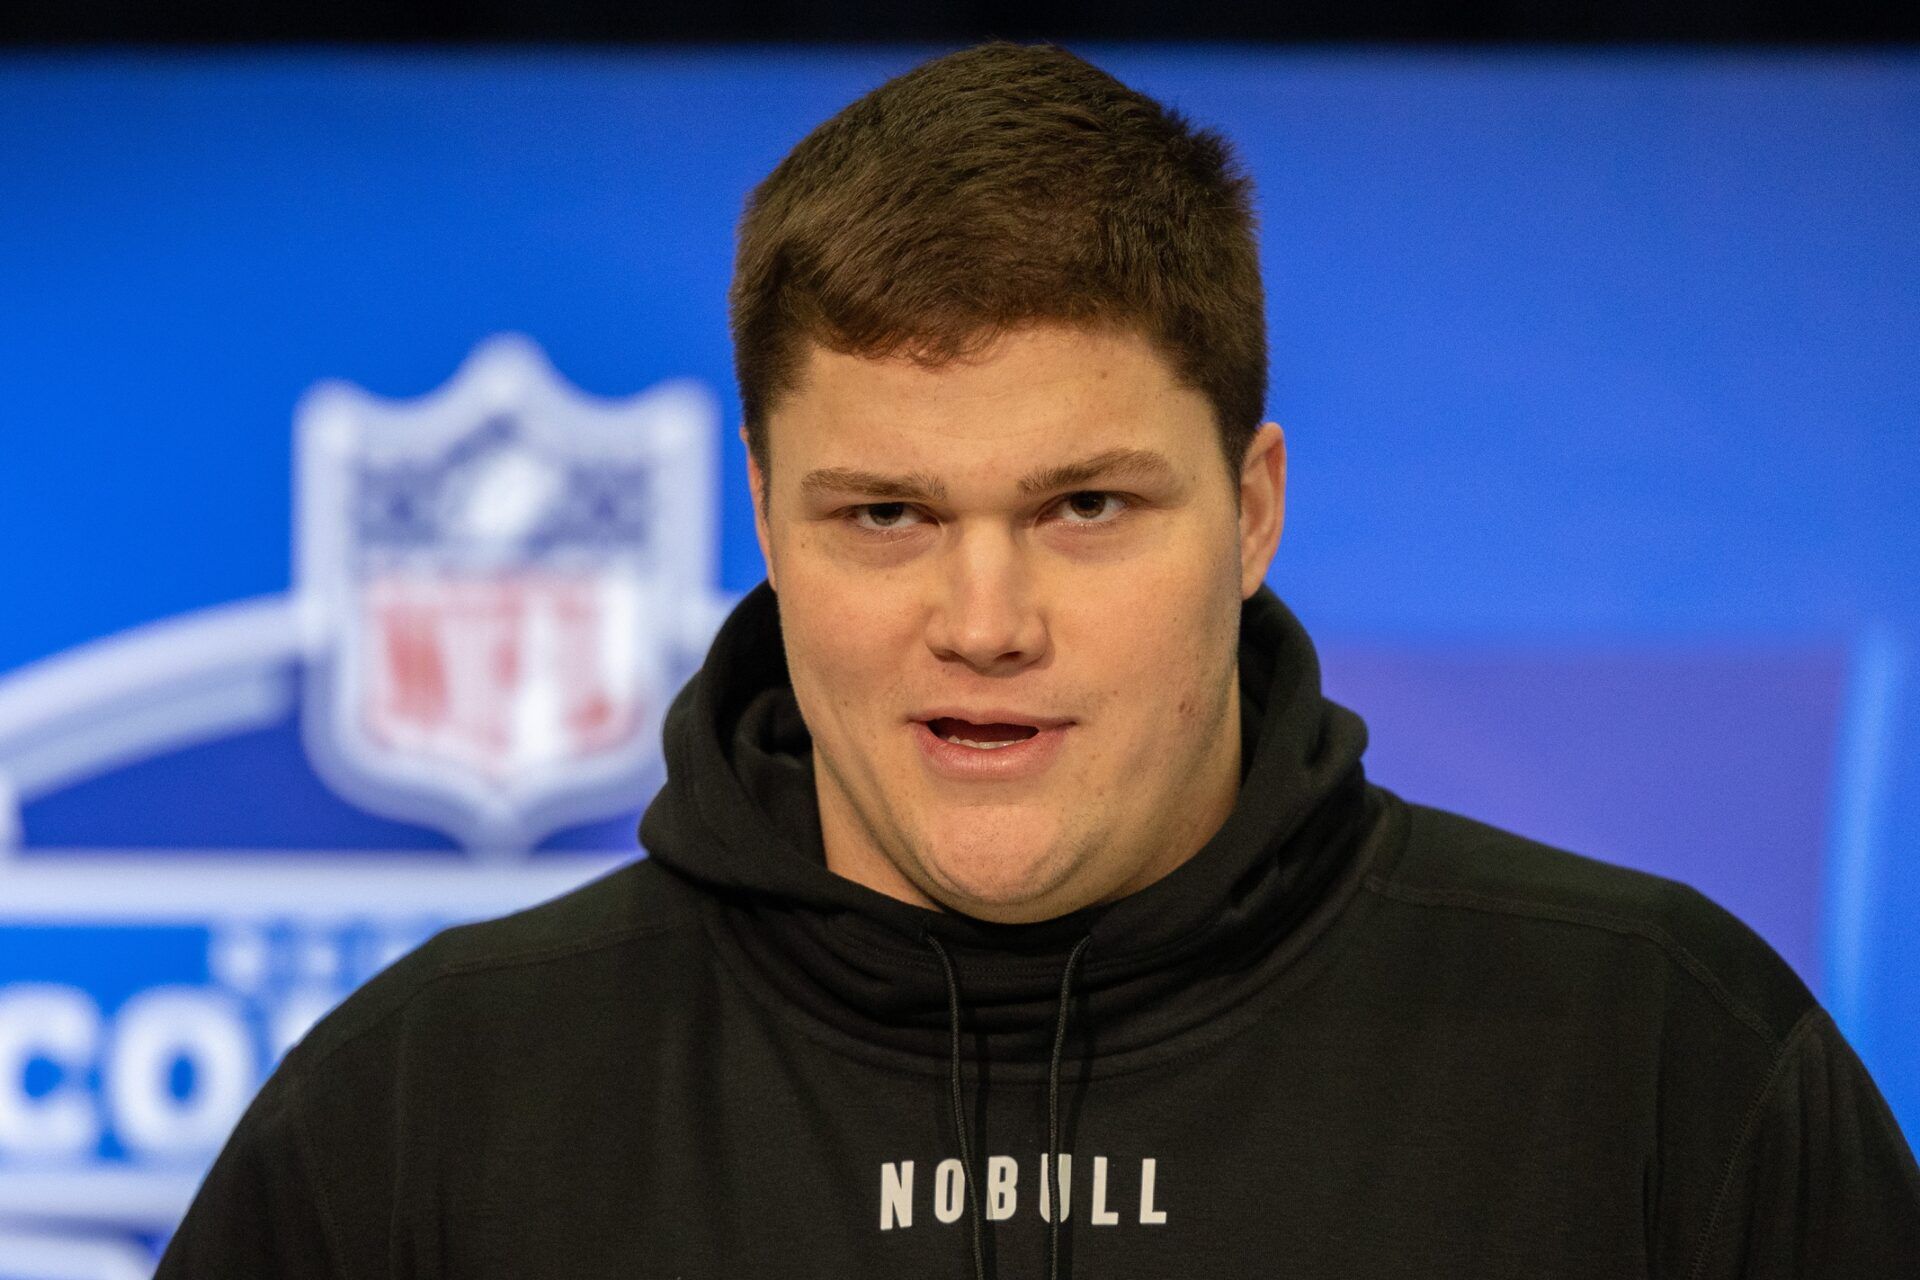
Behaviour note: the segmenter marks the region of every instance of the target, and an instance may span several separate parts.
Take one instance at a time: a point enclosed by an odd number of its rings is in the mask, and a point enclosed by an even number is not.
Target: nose
[[[1046,654],[1049,640],[1044,617],[1035,598],[1032,579],[1014,535],[1006,529],[981,528],[961,531],[944,554],[937,596],[929,617],[927,643],[941,660],[962,662],[983,675],[1009,675],[1039,662]]]

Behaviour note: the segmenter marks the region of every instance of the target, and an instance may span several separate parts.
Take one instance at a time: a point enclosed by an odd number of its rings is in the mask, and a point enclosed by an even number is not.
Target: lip
[[[1044,771],[1056,757],[1072,720],[1037,716],[1007,709],[957,708],[942,707],[916,714],[906,728],[913,734],[924,761],[935,775],[958,781],[1012,781],[1028,779]],[[931,730],[928,722],[944,718],[959,719],[975,724],[1015,724],[1032,726],[1038,731],[1031,737],[999,748],[983,749],[950,744]]]
[[[920,724],[939,719],[959,719],[976,725],[1005,724],[1032,726],[1043,731],[1072,724],[1069,718],[1043,717],[1004,707],[982,707],[966,708],[954,706],[941,706],[914,712],[910,718]]]

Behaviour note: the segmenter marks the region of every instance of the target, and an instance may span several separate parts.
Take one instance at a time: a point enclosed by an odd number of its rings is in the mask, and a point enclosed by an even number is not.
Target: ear
[[[1239,522],[1242,598],[1250,597],[1263,583],[1279,544],[1285,514],[1286,452],[1283,430],[1271,421],[1259,427],[1248,448],[1240,476],[1240,515]]]
[[[746,428],[742,426],[740,436],[747,449],[748,482],[754,515],[755,532],[765,564],[768,583],[777,591],[777,587],[766,507],[767,492],[765,474],[756,458]]]

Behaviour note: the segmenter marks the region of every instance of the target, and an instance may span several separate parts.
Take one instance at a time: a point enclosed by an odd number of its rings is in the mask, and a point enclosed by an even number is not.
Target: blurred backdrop
[[[933,47],[48,50],[0,52],[0,1276],[143,1276],[230,1125],[278,1054],[342,994],[439,926],[536,902],[639,852],[633,824],[659,775],[658,718],[730,601],[759,580],[724,322],[732,227],[745,192],[810,125]],[[1331,692],[1369,720],[1371,775],[1407,796],[1696,885],[1753,925],[1821,994],[1911,1133],[1920,1132],[1920,406],[1920,55],[1889,49],[1300,49],[1089,44],[1079,51],[1235,139],[1258,184],[1273,347],[1272,409],[1291,443],[1290,517],[1271,581],[1320,642]]]

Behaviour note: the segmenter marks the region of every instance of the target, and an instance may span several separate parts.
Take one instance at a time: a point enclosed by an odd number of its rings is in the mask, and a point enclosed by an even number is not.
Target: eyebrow
[[[830,467],[810,471],[801,482],[802,491],[810,495],[833,494],[852,494],[884,501],[942,501],[948,496],[944,484],[927,472],[915,472],[896,476],[852,468]]]
[[[1174,477],[1175,469],[1163,455],[1155,451],[1136,448],[1114,448],[1076,462],[1037,470],[1020,480],[1019,489],[1028,494],[1084,487],[1097,480],[1129,479],[1141,481],[1163,481]]]
[[[1113,448],[1072,463],[1038,469],[1018,481],[1020,492],[1031,494],[1083,487],[1097,480],[1128,479],[1154,481],[1166,480],[1176,473],[1171,463],[1159,452],[1135,448]],[[944,483],[926,471],[894,475],[847,467],[831,467],[812,470],[801,480],[802,491],[811,495],[853,494],[882,501],[926,502],[944,500],[948,494]]]

